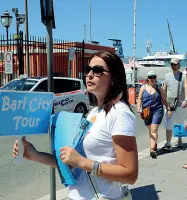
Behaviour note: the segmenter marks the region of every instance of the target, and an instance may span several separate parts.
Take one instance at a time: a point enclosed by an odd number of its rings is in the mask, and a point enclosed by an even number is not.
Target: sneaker
[[[178,140],[178,144],[176,146],[179,148],[183,148],[182,139],[180,137]]]
[[[162,151],[166,151],[171,152],[172,150],[172,148],[170,144],[166,143],[162,148]]]
[[[158,158],[157,157],[156,151],[151,150],[150,152],[150,156],[154,159]]]

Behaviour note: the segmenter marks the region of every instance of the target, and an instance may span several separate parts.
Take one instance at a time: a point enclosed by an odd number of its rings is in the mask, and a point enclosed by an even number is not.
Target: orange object
[[[129,103],[132,105],[136,104],[136,88],[129,88],[128,91],[129,99]]]

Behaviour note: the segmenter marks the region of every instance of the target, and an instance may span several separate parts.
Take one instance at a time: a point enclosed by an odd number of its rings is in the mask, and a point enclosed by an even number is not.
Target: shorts
[[[167,110],[165,110],[165,129],[168,130],[173,130],[174,123],[175,124],[182,124],[187,123],[187,108],[178,107],[176,111],[172,111],[172,116],[170,119],[168,116]]]
[[[163,108],[161,108],[157,110],[152,110],[152,118],[148,120],[144,120],[145,126],[148,126],[152,124],[161,124],[164,114]]]

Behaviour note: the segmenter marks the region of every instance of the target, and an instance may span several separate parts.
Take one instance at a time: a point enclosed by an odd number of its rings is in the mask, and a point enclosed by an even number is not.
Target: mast
[[[88,0],[89,14],[89,42],[92,43],[92,14],[91,11],[92,13],[91,4],[91,0]]]
[[[146,45],[147,51],[147,56],[151,56],[151,51],[152,43],[150,39],[149,38],[148,33],[147,35]]]
[[[133,61],[132,76],[132,82],[133,86],[135,86],[136,76],[135,71],[136,57],[136,0],[134,0],[134,38],[133,53]]]
[[[176,52],[173,39],[170,27],[168,20],[167,18],[167,20],[168,28],[170,40],[170,52],[174,52],[175,53]]]

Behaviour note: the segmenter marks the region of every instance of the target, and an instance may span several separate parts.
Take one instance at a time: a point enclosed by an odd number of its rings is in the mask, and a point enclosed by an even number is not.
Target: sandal
[[[187,169],[187,164],[184,164],[183,167],[185,169]]]

